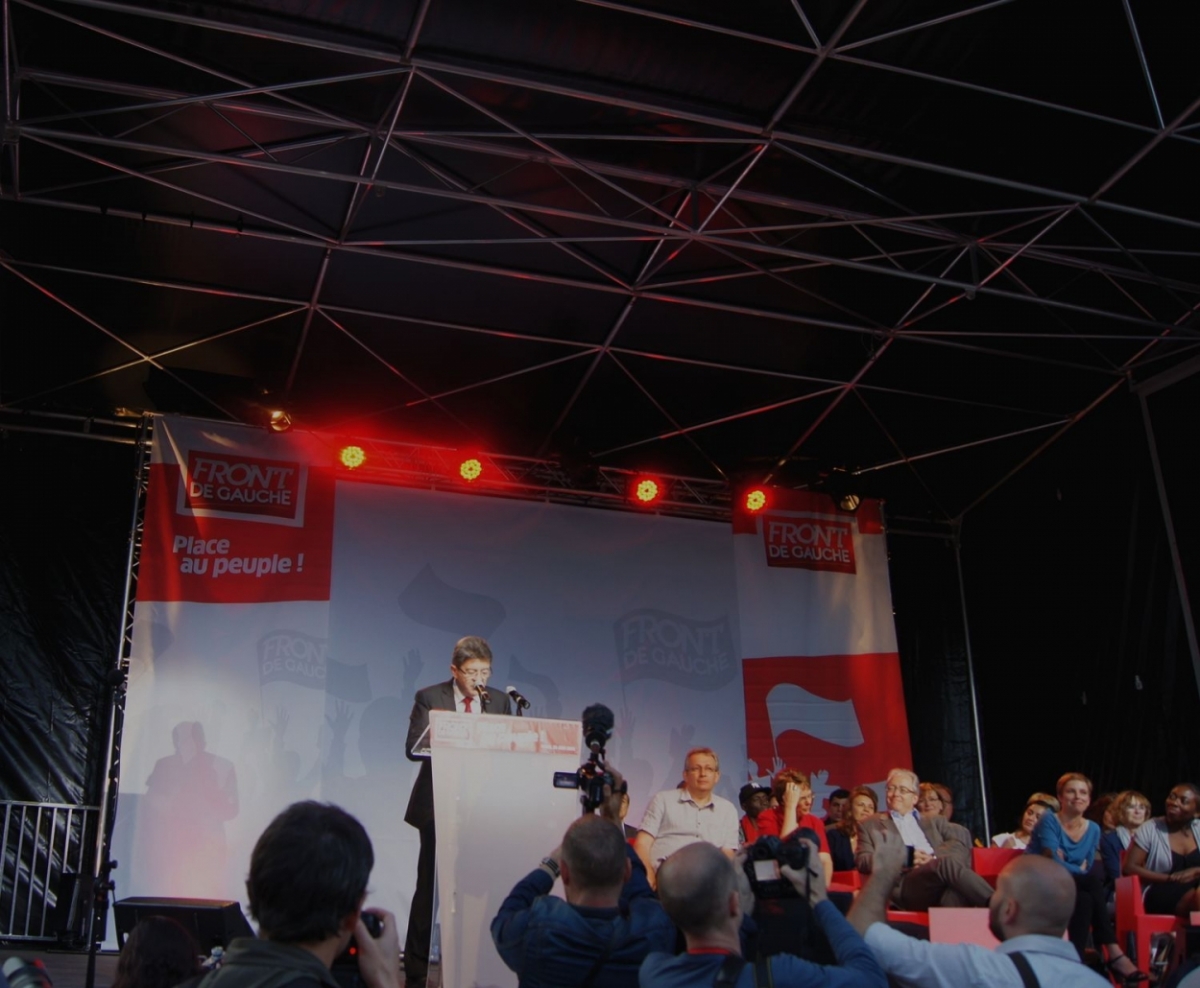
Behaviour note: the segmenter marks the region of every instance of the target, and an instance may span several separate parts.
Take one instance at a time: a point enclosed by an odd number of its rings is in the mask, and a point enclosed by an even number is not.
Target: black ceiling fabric
[[[1039,452],[1129,384],[1186,362],[1198,345],[1200,231],[1200,85],[1193,70],[1186,6],[1106,0],[951,2],[760,0],[750,4],[590,0],[168,3],[130,0],[13,0],[6,6],[5,123],[0,169],[1,410],[110,416],[117,407],[260,422],[265,408],[285,406],[298,427],[668,473],[717,481],[812,485],[835,469],[850,472],[861,493],[888,498],[893,513],[958,520]]]

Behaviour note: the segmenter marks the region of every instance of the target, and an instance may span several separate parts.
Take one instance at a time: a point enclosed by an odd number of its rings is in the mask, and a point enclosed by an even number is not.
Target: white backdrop
[[[531,699],[534,715],[575,720],[590,702],[607,703],[618,720],[609,756],[630,780],[633,824],[653,792],[677,783],[687,748],[706,744],[720,752],[724,773],[719,791],[733,800],[746,775],[744,712],[731,537],[724,525],[460,494],[447,494],[331,479],[328,444],[304,437],[167,419],[156,430],[129,691],[116,840],[118,895],[225,896],[244,901],[244,880],[253,843],[273,814],[297,798],[335,801],[360,817],[371,835],[377,856],[370,899],[406,920],[415,876],[417,832],[401,822],[416,768],[403,754],[414,690],[447,679],[451,645],[465,633],[487,636],[495,654],[493,686],[514,685]],[[178,491],[181,472],[187,491],[198,478],[217,477],[218,485],[191,502]],[[197,541],[203,538],[211,566],[198,576]],[[195,450],[221,457],[219,467],[204,466]],[[505,799],[503,779],[496,779],[496,798]]]

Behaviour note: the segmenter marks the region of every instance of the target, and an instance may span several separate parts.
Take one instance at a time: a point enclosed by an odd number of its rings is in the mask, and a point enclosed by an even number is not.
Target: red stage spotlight
[[[760,488],[756,488],[747,492],[744,499],[744,504],[745,508],[748,512],[755,513],[766,507],[767,503],[767,499],[766,492]]]
[[[460,476],[469,483],[478,479],[484,470],[479,459],[475,458],[469,458],[462,462],[459,469]]]
[[[365,462],[366,458],[364,450],[358,446],[351,445],[343,448],[340,453],[339,458],[341,463],[348,469],[354,469],[360,466]]]
[[[663,486],[658,480],[650,477],[639,477],[634,480],[632,486],[634,499],[638,504],[649,505],[655,503],[662,497],[664,491]]]

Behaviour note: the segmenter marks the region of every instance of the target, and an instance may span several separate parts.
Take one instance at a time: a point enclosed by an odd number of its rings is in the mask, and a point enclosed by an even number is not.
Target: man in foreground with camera
[[[943,944],[914,939],[886,926],[886,908],[893,885],[905,865],[908,850],[898,837],[885,834],[876,847],[873,873],[855,901],[848,917],[888,974],[904,988],[1027,988],[1031,985],[1052,988],[1103,988],[1110,983],[1081,963],[1073,946],[1062,938],[1074,908],[1075,888],[1069,872],[1055,861],[1036,855],[1021,855],[1002,869],[989,905],[989,928],[1001,943],[993,950],[971,943]]]
[[[633,983],[643,959],[653,950],[672,950],[676,937],[675,928],[652,893],[642,865],[625,840],[620,817],[621,802],[626,788],[620,773],[608,766],[614,784],[605,787],[598,815],[587,812],[569,827],[561,844],[511,890],[492,923],[491,932],[498,952],[508,967],[518,974],[520,988],[571,986],[578,988],[618,988]],[[566,901],[549,894],[560,876]]]
[[[371,842],[359,821],[336,806],[309,801],[293,804],[277,816],[258,839],[252,854],[246,886],[250,911],[259,924],[259,939],[241,938],[233,940],[220,967],[204,976],[197,985],[207,988],[340,988],[330,969],[354,937],[358,948],[358,972],[366,988],[399,988],[399,942],[395,916],[377,908],[366,914],[362,909],[374,857]],[[363,916],[368,916],[374,929],[369,932]]]
[[[739,934],[744,913],[753,900],[744,870],[745,856],[740,854],[733,863],[718,849],[707,842],[687,845],[662,862],[658,872],[658,893],[664,910],[685,935],[687,950],[683,955],[651,954],[642,965],[639,980],[640,988],[709,988],[716,985],[743,988],[771,985],[784,988],[887,988],[886,977],[868,947],[827,898],[824,871],[815,846],[805,839],[802,870],[761,858],[749,862],[763,881],[784,881],[812,907],[813,920],[829,942],[838,964],[825,966],[788,954],[779,954],[749,963],[742,958]],[[765,877],[773,863],[778,878]]]

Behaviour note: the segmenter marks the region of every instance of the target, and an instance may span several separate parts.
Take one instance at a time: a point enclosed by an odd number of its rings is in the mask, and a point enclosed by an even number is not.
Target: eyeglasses
[[[919,802],[936,802],[941,803],[942,801],[941,797],[935,794],[924,794],[920,796]],[[899,791],[910,792],[913,790],[900,790]]]
[[[913,795],[917,794],[917,790],[907,787],[901,786],[889,785],[885,787],[885,793],[901,793]]]

